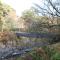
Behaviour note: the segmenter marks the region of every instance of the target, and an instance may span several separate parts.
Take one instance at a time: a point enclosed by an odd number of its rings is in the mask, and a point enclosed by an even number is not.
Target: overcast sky
[[[11,7],[12,5],[12,9],[13,7],[16,11],[17,15],[19,15],[20,16],[23,11],[30,8],[33,4],[34,3],[36,3],[41,4],[41,0],[4,0],[4,2],[10,5]]]

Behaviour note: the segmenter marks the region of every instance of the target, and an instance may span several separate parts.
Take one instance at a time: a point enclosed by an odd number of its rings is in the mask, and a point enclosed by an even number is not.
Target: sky
[[[4,0],[4,4],[5,3],[9,5],[16,10],[16,14],[19,16],[21,16],[22,12],[27,9],[29,9],[32,5],[33,7],[33,3],[36,3],[41,4],[41,0]]]

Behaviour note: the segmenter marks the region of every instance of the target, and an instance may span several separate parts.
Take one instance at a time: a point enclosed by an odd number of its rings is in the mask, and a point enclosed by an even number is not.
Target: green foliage
[[[13,15],[12,14],[11,12],[15,12],[13,11],[15,10],[8,5],[4,3],[0,2],[0,31],[9,30],[13,28],[16,24],[15,25],[15,21],[13,21],[13,17],[9,15]]]
[[[29,9],[31,10],[27,10],[22,13],[22,18],[25,20],[33,20],[34,19],[36,15],[34,11],[32,10],[34,9]]]
[[[42,47],[42,49],[40,51],[40,52],[35,51],[31,51],[26,54],[25,57],[24,57],[20,60],[28,60],[26,59],[30,60],[28,59],[36,60],[60,60],[60,52],[56,51],[55,49],[48,46],[46,46]],[[22,57],[18,57],[18,60],[21,58]],[[46,57],[44,57],[44,53],[46,56]],[[42,52],[43,50],[44,52],[45,53]],[[39,50],[38,48],[37,50]],[[47,57],[47,59],[45,58]],[[40,48],[41,48],[41,47],[40,46]],[[42,55],[42,53],[43,53],[43,54]]]
[[[16,57],[16,60],[23,60],[23,58],[21,57]]]
[[[60,60],[60,53],[58,52],[56,52],[51,58],[51,60]]]
[[[43,60],[43,57],[41,56],[37,53],[36,54],[36,50],[34,53],[34,51],[30,53],[32,56],[33,60]]]
[[[23,18],[21,19],[25,19],[24,20],[27,25],[25,25],[29,28],[25,31],[28,32],[47,32],[42,30],[46,30],[44,29],[45,27],[47,31],[48,23],[48,17],[47,16],[43,16],[43,17],[38,15],[38,14],[34,12],[34,9],[29,9],[31,10],[27,10],[23,12],[21,17]]]
[[[7,13],[6,5],[4,5],[4,4],[0,2],[0,28],[1,26],[0,30],[2,30],[2,28],[4,21],[5,17],[8,12]]]

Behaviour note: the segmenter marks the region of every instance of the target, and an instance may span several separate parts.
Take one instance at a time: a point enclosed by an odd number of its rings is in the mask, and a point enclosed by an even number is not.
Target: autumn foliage
[[[10,42],[14,43],[12,42],[16,41],[16,35],[12,32],[4,31],[6,32],[0,32],[0,42],[1,42],[5,45],[9,42]]]

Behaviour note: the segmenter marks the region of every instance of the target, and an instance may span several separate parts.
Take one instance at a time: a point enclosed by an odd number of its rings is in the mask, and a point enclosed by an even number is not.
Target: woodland
[[[1,54],[1,49],[3,49],[7,48],[7,50],[14,47],[15,48],[19,50],[20,50],[19,47],[21,48],[24,47],[22,48],[28,47],[32,47],[33,45],[35,46],[31,49],[34,49],[28,52],[27,50],[26,54],[22,55],[24,56],[19,56],[6,59],[7,60],[60,60],[60,0],[42,0],[43,4],[43,6],[39,6],[41,5],[35,3],[32,5],[35,5],[31,7],[31,8],[24,11],[23,12],[21,16],[17,16],[16,13],[16,11],[10,6],[4,3],[3,4],[3,0],[0,0],[0,56]],[[41,33],[46,34],[53,34],[53,39],[52,37],[48,38],[40,38],[24,37],[21,36],[17,37],[16,34],[17,32],[24,33],[38,33],[43,34]],[[41,43],[49,44],[45,46],[44,44],[41,46],[39,46],[37,45]],[[3,60],[5,60],[4,58]]]

